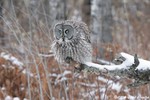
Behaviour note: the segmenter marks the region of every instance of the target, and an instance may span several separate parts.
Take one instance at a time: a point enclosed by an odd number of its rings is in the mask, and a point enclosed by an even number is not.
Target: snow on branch
[[[85,64],[81,64],[79,69],[75,69],[77,70],[84,71],[84,72],[99,73],[99,74],[102,73],[108,73],[110,75],[115,75],[123,77],[127,77],[135,80],[134,83],[129,84],[128,86],[131,87],[136,87],[141,85],[150,83],[150,61],[145,60],[141,59],[138,58],[136,54],[135,55],[135,56],[130,55],[126,53],[122,53],[124,52],[121,53],[115,58],[113,62],[114,62],[114,64],[108,65],[101,65],[91,62],[86,62]]]

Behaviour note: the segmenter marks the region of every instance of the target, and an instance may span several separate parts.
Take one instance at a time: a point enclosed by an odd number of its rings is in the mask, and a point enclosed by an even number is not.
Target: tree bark
[[[112,16],[112,10],[111,12],[112,4],[112,0],[93,0],[91,9],[92,21],[92,31],[94,35],[93,36],[92,40],[97,46],[96,45],[98,52],[97,56],[103,58],[105,57],[104,53],[105,55],[105,49],[107,46],[107,44],[112,43],[113,40],[112,35],[112,21],[113,23]],[[109,51],[108,53],[110,53]]]
[[[137,55],[133,56],[130,55],[125,53],[120,53],[114,60],[114,64],[110,65],[100,65],[95,63],[89,62],[84,63],[86,64],[80,64],[80,67],[76,68],[75,70],[76,72],[80,72],[82,71],[87,73],[102,74],[107,74],[111,76],[113,76],[111,75],[115,76],[125,77],[128,78],[136,80],[132,83],[127,85],[129,86],[127,87],[137,87],[141,85],[148,84],[150,83],[150,61],[145,60],[141,59],[138,58]]]
[[[5,34],[3,28],[3,7],[4,1],[2,0],[0,0],[0,45],[5,46]]]
[[[90,18],[91,10],[91,0],[84,0],[82,6],[82,18],[85,23],[89,26],[90,25],[90,21],[91,17]]]

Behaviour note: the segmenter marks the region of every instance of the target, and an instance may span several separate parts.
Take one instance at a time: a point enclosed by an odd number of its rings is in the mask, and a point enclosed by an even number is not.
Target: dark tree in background
[[[106,43],[111,43],[113,41],[112,36],[112,24],[113,26],[112,21],[113,23],[112,18],[112,10],[111,12],[112,8],[112,0],[98,0],[100,1],[99,6],[101,8],[99,8],[101,12],[101,24],[102,26],[101,33],[98,34],[102,34],[101,37],[100,41]]]
[[[82,6],[82,20],[89,26],[90,25],[91,15],[91,0],[84,0]]]
[[[94,35],[93,42],[99,45],[97,45],[99,56],[104,57],[104,48],[99,44],[107,43],[105,44],[110,43],[113,41],[112,34],[112,10],[111,12],[112,8],[112,0],[93,0],[91,10],[93,11],[91,12],[92,18],[92,31],[95,36]],[[98,41],[95,41],[96,40]]]
[[[3,7],[4,1],[2,0],[0,0],[0,45],[4,46],[5,44],[5,35],[3,29],[3,17],[2,19],[3,15]]]

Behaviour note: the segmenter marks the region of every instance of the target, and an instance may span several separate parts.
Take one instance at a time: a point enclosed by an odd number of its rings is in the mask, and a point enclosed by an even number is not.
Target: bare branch
[[[127,86],[132,87],[137,87],[137,86],[150,83],[150,61],[145,60],[141,59],[138,59],[137,54],[135,54],[135,56],[130,55],[126,53],[120,53],[113,62],[114,62],[114,64],[108,65],[100,65],[95,63],[89,62],[84,63],[86,64],[80,64],[80,68],[78,68],[74,69],[78,71],[78,72],[82,71],[87,72],[100,74],[103,73],[107,73],[107,71],[109,75],[119,76],[121,77],[125,77],[136,80],[132,83]]]

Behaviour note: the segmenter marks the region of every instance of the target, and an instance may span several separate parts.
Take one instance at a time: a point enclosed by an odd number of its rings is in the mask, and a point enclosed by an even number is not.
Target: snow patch
[[[141,70],[145,70],[150,69],[150,61],[145,60],[143,59],[139,59],[139,63],[140,62],[136,69]],[[126,58],[126,61],[122,62],[127,66],[132,66],[130,65],[134,64],[134,56],[130,55],[126,53],[123,53],[122,51],[121,55]]]
[[[136,69],[141,70],[145,70],[149,69],[150,71],[150,61],[142,60],[144,59],[139,59],[140,63]]]
[[[4,100],[12,100],[12,97],[10,96],[6,96]]]
[[[106,94],[105,95],[106,89],[107,88],[100,88],[100,90],[101,100],[107,100],[108,98]]]
[[[127,59],[121,64],[119,65],[101,65],[91,62],[86,62],[85,64],[89,66],[97,68],[101,70],[109,69],[107,70],[111,71],[112,70],[127,69],[129,65],[130,67],[133,63],[134,65],[134,56],[130,55],[126,53],[122,52],[121,55]],[[145,70],[150,69],[150,61],[145,60],[141,59],[139,59],[139,63],[140,62],[136,69],[141,70]]]
[[[121,89],[122,86],[123,85],[118,82],[116,83],[111,80],[106,79],[100,76],[99,75],[98,80],[99,80],[103,82],[108,84],[110,89],[111,87],[112,89],[117,91],[119,93]]]
[[[117,93],[119,93],[121,89],[122,85],[118,82],[117,83],[113,83],[111,87],[112,89],[117,91]]]
[[[120,65],[101,65],[91,62],[86,62],[85,64],[89,66],[91,66],[97,68],[101,70],[106,70],[107,69],[111,70],[122,69],[126,69],[126,65],[124,63]]]
[[[65,77],[66,75],[71,74],[71,71],[66,70],[61,74],[50,74],[50,76],[52,76],[57,77],[55,81],[55,85],[60,82],[62,82],[67,80],[69,79]]]
[[[72,71],[65,70],[62,75],[64,76],[72,73],[70,72]]]
[[[59,75],[55,73],[53,73],[48,75],[51,77],[57,77]]]
[[[124,57],[125,57],[126,60],[122,63],[126,66],[132,66],[130,65],[134,64],[134,57],[133,56],[123,52],[119,53]]]
[[[80,82],[79,84],[84,86],[91,87],[96,87],[97,85],[93,83],[93,84],[82,83]]]
[[[4,52],[3,51],[0,55],[0,57],[4,58],[4,59],[9,61],[13,63],[12,64],[16,65],[20,67],[22,70],[23,63],[16,58],[9,54],[7,54]]]
[[[109,80],[104,78],[100,76],[99,75],[98,80],[99,80],[105,83],[109,82],[107,81]]]
[[[20,98],[18,97],[14,97],[13,100],[20,100]]]

